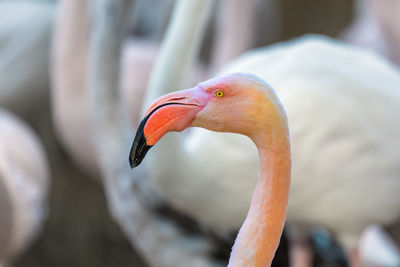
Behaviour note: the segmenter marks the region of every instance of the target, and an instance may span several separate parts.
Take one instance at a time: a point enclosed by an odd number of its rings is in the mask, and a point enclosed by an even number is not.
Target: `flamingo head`
[[[270,121],[274,121],[276,111],[285,113],[273,91],[263,80],[254,75],[250,74],[237,73],[227,76],[212,79],[201,83],[190,89],[174,92],[161,97],[154,102],[147,111],[138,129],[130,152],[129,161],[132,168],[138,166],[146,155],[147,151],[163,137],[167,132],[174,131],[181,131],[189,127],[200,127],[219,132],[230,132],[244,134],[251,138],[254,133],[262,129]],[[270,119],[261,119],[266,115],[272,115]]]

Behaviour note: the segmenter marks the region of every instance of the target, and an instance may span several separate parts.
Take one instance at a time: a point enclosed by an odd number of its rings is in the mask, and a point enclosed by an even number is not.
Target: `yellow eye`
[[[219,88],[218,90],[216,90],[214,94],[215,94],[216,97],[223,97],[224,95],[223,90],[222,92]]]

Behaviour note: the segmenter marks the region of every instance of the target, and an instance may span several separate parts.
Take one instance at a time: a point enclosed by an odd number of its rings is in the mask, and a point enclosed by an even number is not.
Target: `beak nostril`
[[[171,98],[166,101],[171,101],[182,100],[186,98],[187,97],[174,97],[176,98]]]

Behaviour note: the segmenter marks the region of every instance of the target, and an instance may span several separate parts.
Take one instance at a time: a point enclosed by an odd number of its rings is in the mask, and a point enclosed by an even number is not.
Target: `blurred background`
[[[129,238],[113,218],[107,200],[97,160],[93,156],[93,148],[87,145],[91,138],[82,133],[92,123],[85,104],[88,97],[80,88],[88,84],[90,72],[86,64],[89,48],[87,44],[92,16],[89,0],[0,0],[0,106],[1,110],[0,123],[4,123],[4,134],[0,133],[0,172],[0,211],[0,255],[0,265],[20,267],[73,266],[97,267],[116,266],[148,266],[132,245]],[[390,8],[381,7],[374,1],[356,1],[342,0],[330,1],[308,0],[253,0],[248,3],[253,9],[247,12],[246,4],[239,1],[216,1],[205,28],[204,39],[201,43],[200,54],[193,81],[201,81],[210,73],[218,70],[226,61],[239,55],[248,49],[265,46],[311,33],[325,35],[368,48],[395,63],[400,59],[400,46],[396,46],[396,38],[400,38],[400,25],[396,25],[396,10],[400,11],[397,1],[383,0]],[[124,47],[131,45],[132,49],[122,49],[121,72],[125,71],[124,66],[138,74],[121,80],[121,86],[131,88],[146,88],[153,62],[156,58],[176,1],[170,0],[134,0],[130,5]],[[237,27],[251,27],[237,34],[238,50],[223,54],[224,46],[218,47],[219,27],[224,27],[220,19],[227,9],[239,14],[232,15],[236,19]],[[314,266],[347,266],[340,261],[324,260],[324,255],[314,260]],[[19,176],[24,181],[24,172],[29,181],[16,185],[11,185],[17,179],[12,169],[22,160],[23,170]],[[127,110],[138,121],[140,105],[128,104]],[[252,17],[251,22],[241,23],[241,10]],[[397,241],[396,226],[389,230],[393,239]],[[132,93],[123,91],[127,99],[144,93]],[[18,138],[18,131],[27,132],[26,143],[24,138]],[[39,162],[28,162],[32,158],[46,158]],[[9,245],[13,239],[20,239],[14,246]],[[27,216],[35,208],[38,215]],[[287,245],[283,253],[284,257],[288,256]],[[37,189],[32,193],[26,193],[33,187]],[[14,130],[10,125],[14,123],[18,124]],[[287,266],[287,260],[283,260],[282,266]],[[19,232],[25,233],[23,237],[18,237]],[[228,9],[236,4],[240,7]],[[243,32],[251,32],[247,37]],[[75,43],[74,38],[82,39]],[[227,39],[228,43],[237,42]]]

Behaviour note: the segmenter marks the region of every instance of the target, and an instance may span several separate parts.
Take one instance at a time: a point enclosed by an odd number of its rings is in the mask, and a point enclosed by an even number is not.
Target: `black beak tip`
[[[132,169],[136,167],[141,164],[141,163],[148,151],[152,146],[147,145],[147,144],[142,138],[141,142],[138,142],[138,144],[132,146],[131,152],[129,158],[129,163]]]
[[[135,163],[135,162],[131,154],[129,157],[129,162],[130,166],[132,169],[136,167],[138,165],[136,164]]]
[[[152,146],[148,145],[146,139],[144,135],[144,127],[147,121],[149,116],[148,116],[144,119],[143,119],[136,133],[136,135],[133,142],[129,156],[129,163],[132,169],[136,167],[141,163],[145,156],[148,151]]]

